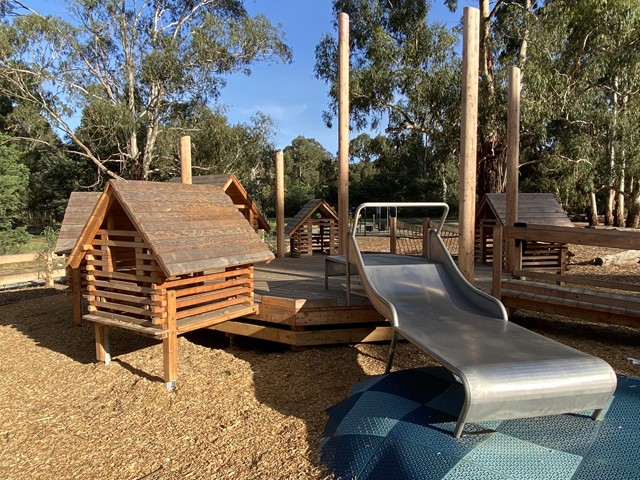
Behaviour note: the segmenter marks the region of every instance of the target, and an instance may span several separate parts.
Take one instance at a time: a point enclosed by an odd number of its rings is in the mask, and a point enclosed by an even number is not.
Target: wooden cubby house
[[[493,227],[498,224],[502,226],[506,226],[506,194],[496,193],[488,193],[482,200],[478,208],[476,217],[475,248],[476,263],[487,264],[493,262]],[[560,204],[551,193],[518,193],[518,212],[517,221],[532,225],[543,225],[563,227],[573,227],[572,223]],[[528,242],[522,260],[524,268],[539,268],[565,270],[567,265],[568,257],[568,247],[566,243],[556,243]]]
[[[175,387],[177,372],[177,335],[257,312],[253,289],[253,265],[258,262],[269,262],[275,257],[223,190],[215,186],[111,180],[98,200],[68,258],[70,269],[78,269],[85,263],[88,312],[82,319],[95,324],[96,352],[99,361],[109,362],[108,332],[111,327],[162,340],[164,348],[164,378],[169,388]]]
[[[323,199],[315,199],[307,202],[286,227],[285,233],[290,237],[290,243],[291,255],[311,255],[315,252],[330,254],[337,254],[339,247],[338,215]]]
[[[235,175],[231,174],[220,174],[218,175],[204,175],[192,177],[192,184],[202,184],[215,185],[221,187],[256,231],[261,230],[268,232],[270,231],[270,226],[256,205],[251,199],[247,192]],[[181,182],[181,176],[170,180],[172,182]]]

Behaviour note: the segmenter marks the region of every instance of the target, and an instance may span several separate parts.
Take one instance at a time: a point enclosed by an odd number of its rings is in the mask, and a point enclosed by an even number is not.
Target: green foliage
[[[412,195],[441,195],[450,187],[455,188],[456,177],[450,178],[444,174],[457,162],[456,156],[459,134],[460,63],[455,51],[457,36],[440,24],[428,23],[429,2],[425,0],[403,0],[396,2],[377,0],[338,0],[333,3],[335,13],[342,11],[350,15],[351,70],[350,74],[351,120],[355,128],[378,127],[385,120],[389,141],[385,147],[389,153],[376,152],[376,164],[381,175],[393,175],[386,181],[368,177],[367,186],[354,188],[356,198],[371,195],[368,199],[380,199],[394,193],[405,198]],[[316,48],[315,75],[329,83],[330,111],[325,113],[325,121],[330,124],[337,106],[337,40],[333,35],[325,34]],[[355,141],[356,155],[364,160],[362,146]],[[422,190],[429,185],[429,191]]]
[[[163,129],[188,109],[215,101],[225,82],[225,75],[234,72],[250,73],[253,62],[277,60],[290,62],[292,52],[282,39],[282,32],[262,15],[250,17],[240,0],[217,2],[201,0],[186,3],[176,0],[145,3],[139,5],[113,0],[102,1],[74,0],[67,5],[73,22],[32,14],[17,18],[9,25],[4,25],[0,35],[7,43],[7,56],[0,66],[0,89],[18,102],[34,105],[51,124],[62,129],[74,143],[79,154],[92,162],[102,174],[147,180],[157,167],[156,143]],[[74,131],[66,119],[77,110],[82,110],[83,117],[80,129]]]
[[[27,242],[30,237],[25,228],[24,207],[26,200],[26,193],[28,182],[28,169],[18,161],[18,151],[7,143],[6,137],[0,135],[0,254],[9,254],[22,244]]]
[[[334,157],[315,140],[299,136],[292,141],[291,145],[284,149],[285,183],[286,187],[285,196],[285,215],[294,216],[306,202],[314,198],[321,198],[334,203],[337,199],[337,174]]]

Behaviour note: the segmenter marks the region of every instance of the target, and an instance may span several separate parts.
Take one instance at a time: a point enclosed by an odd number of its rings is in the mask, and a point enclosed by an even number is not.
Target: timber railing
[[[424,218],[421,224],[409,223],[398,220],[395,216],[390,218],[390,253],[396,253],[410,255],[422,255],[426,251],[424,231],[434,227],[433,222],[428,218]],[[440,236],[451,256],[457,256],[458,252],[458,244],[459,232],[457,226],[444,224],[440,231]]]
[[[0,269],[0,286],[19,284],[41,280],[47,282],[47,267],[44,265],[44,260],[40,260],[40,254],[36,253],[27,253],[29,254],[6,255],[0,257],[0,267],[5,267]],[[54,269],[49,272],[51,279],[65,276],[65,268]],[[54,255],[53,262],[60,263],[62,258]],[[16,265],[16,268],[6,268],[10,265]],[[36,264],[41,261],[43,265],[40,266]]]
[[[494,231],[494,259],[506,259],[507,268],[503,268],[503,261],[493,261],[493,294],[510,310],[524,309],[584,319],[592,321],[636,327],[640,327],[640,284],[637,280],[640,273],[630,276],[629,281],[614,281],[562,272],[555,273],[522,268],[522,246],[527,242],[560,242],[569,244],[640,251],[640,232],[529,225],[525,227],[507,227],[495,226]],[[503,245],[507,245],[508,254],[504,255]]]

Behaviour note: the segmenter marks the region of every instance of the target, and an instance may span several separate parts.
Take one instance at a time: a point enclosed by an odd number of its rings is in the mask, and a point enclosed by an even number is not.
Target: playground
[[[365,344],[322,347],[293,352],[288,346],[238,337],[231,340],[222,333],[204,329],[179,337],[180,388],[170,396],[162,386],[162,343],[150,339],[113,330],[112,339],[114,361],[107,367],[94,361],[94,331],[90,324],[79,327],[72,325],[70,300],[60,289],[32,289],[0,294],[0,347],[3,353],[0,404],[9,422],[3,425],[0,474],[14,478],[210,478],[327,478],[319,459],[319,441],[327,421],[325,410],[349,397],[352,385],[383,373],[389,344]],[[540,315],[516,315],[512,321],[607,361],[618,374],[640,377],[640,368],[629,359],[638,358],[639,330],[603,324],[591,324],[572,319]],[[408,342],[400,342],[394,366],[397,370],[435,365],[433,361]],[[585,247],[572,247],[574,270],[602,272],[602,268],[582,264],[604,252]],[[606,267],[608,276],[623,281],[638,274],[636,266]],[[367,237],[371,250],[381,243],[380,238]],[[322,290],[321,268],[313,282]],[[262,282],[256,273],[256,288]]]

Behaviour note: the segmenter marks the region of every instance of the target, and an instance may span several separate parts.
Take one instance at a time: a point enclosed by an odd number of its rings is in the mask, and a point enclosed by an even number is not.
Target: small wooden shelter
[[[68,258],[69,268],[78,269],[85,263],[89,313],[82,318],[95,324],[97,359],[109,362],[108,331],[113,327],[164,340],[164,377],[169,388],[174,388],[177,374],[177,335],[257,312],[253,290],[253,263],[273,260],[273,255],[223,190],[215,186],[111,180],[98,200]]]
[[[218,175],[205,175],[192,177],[192,184],[203,184],[216,185],[222,188],[256,231],[260,230],[270,231],[270,226],[258,208],[256,204],[252,201],[247,192],[235,175],[231,174],[220,174]],[[181,176],[170,180],[172,182],[181,182]]]
[[[339,244],[338,217],[335,211],[322,199],[316,199],[308,201],[286,227],[285,232],[290,238],[291,246],[291,255],[311,255],[315,252],[334,254],[338,254]]]
[[[68,255],[71,251],[84,227],[101,195],[101,192],[72,192],[69,199],[59,233],[54,252],[58,255]]]
[[[505,226],[506,222],[506,194],[496,193],[488,193],[482,200],[478,208],[476,219],[476,229],[475,262],[484,264],[491,263],[493,259],[493,227],[498,224]],[[574,226],[560,204],[551,193],[518,193],[518,222],[529,224],[568,227]],[[566,243],[554,243],[528,242],[522,259],[524,268],[552,268],[562,270],[566,269],[568,248]]]

